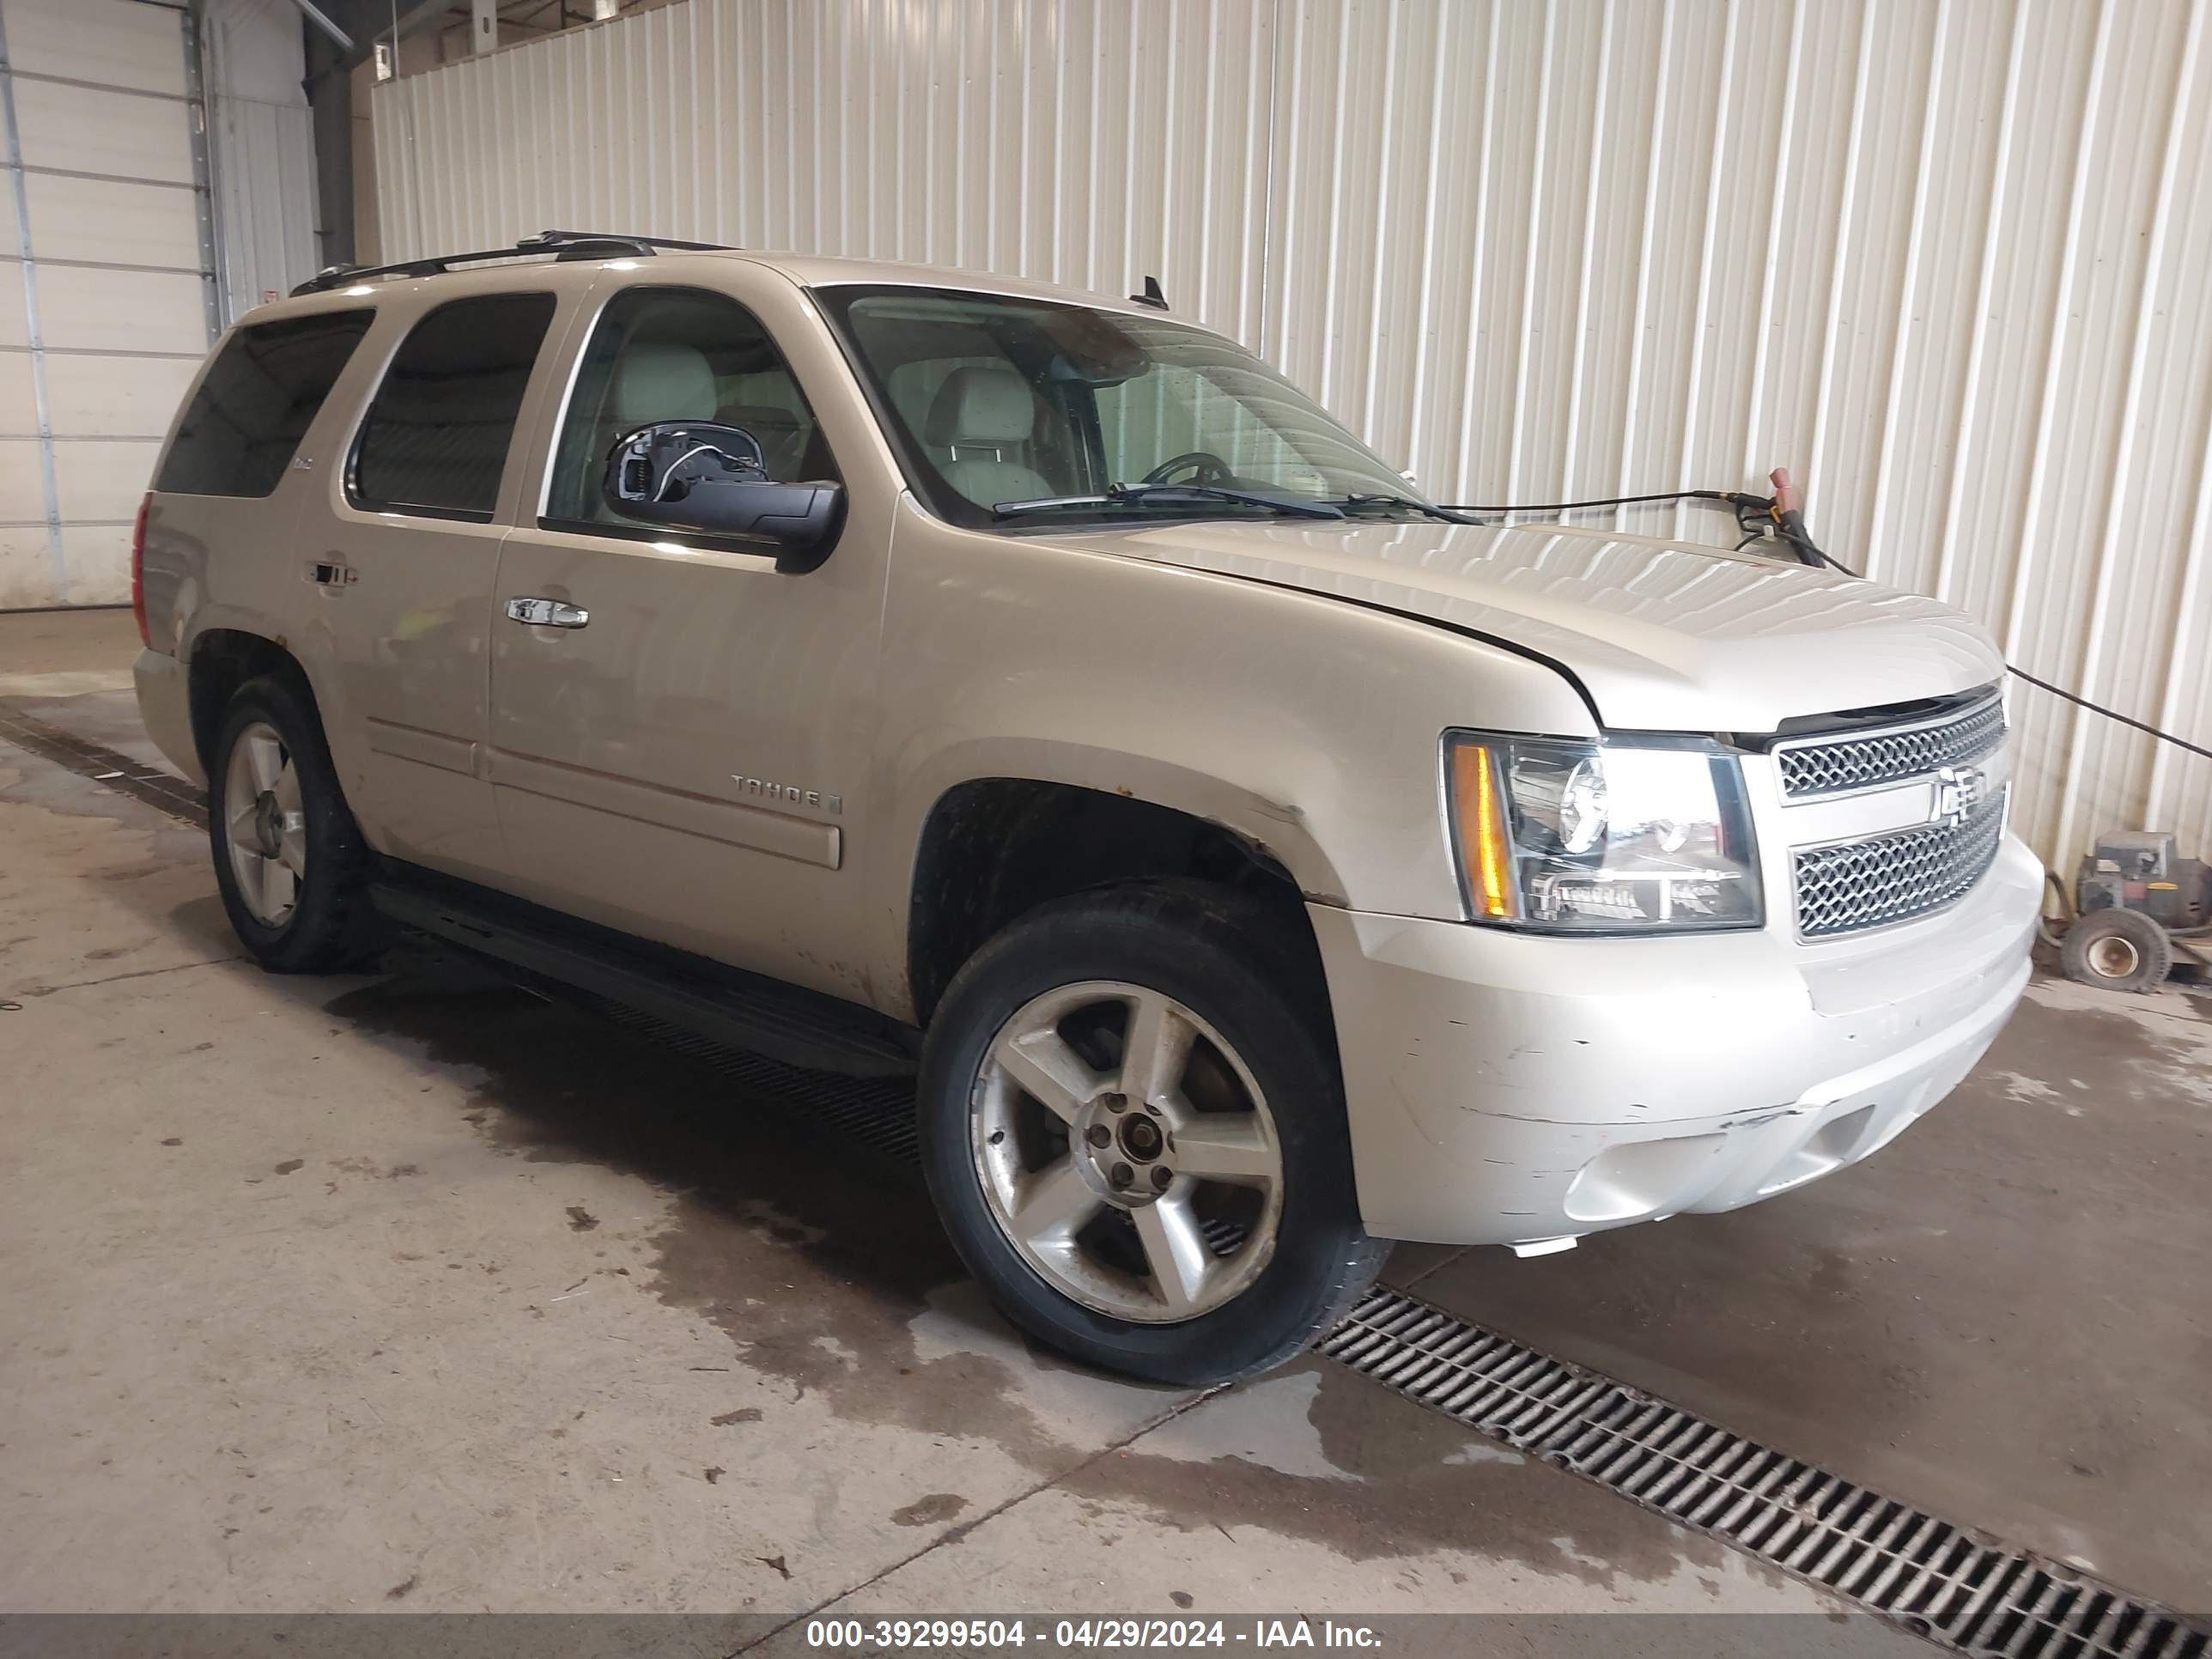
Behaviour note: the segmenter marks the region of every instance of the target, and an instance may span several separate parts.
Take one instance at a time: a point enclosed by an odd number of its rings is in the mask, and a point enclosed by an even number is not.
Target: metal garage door
[[[186,13],[143,0],[0,0],[0,116],[4,116],[8,187],[0,190],[0,253],[14,268],[0,274],[0,608],[126,601],[130,529],[161,435],[210,339],[213,289],[203,238],[203,149],[194,143],[198,90]]]

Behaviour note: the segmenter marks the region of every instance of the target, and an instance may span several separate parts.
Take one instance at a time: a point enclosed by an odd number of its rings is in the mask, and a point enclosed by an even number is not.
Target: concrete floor
[[[812,1609],[1819,1613],[1832,1607],[1810,1589],[1316,1360],[1209,1398],[1107,1382],[1027,1349],[964,1281],[912,1182],[750,1102],[722,1075],[422,950],[372,978],[273,979],[239,959],[196,832],[49,762],[0,744],[0,1493],[13,1546],[0,1555],[0,1610],[702,1610],[798,1615]],[[1759,1209],[1613,1234],[1554,1259],[1401,1249],[1391,1275],[1431,1298],[1706,1413],[1725,1425],[2184,1607],[2212,1607],[2204,1205],[2212,1024],[2182,992],[2124,1003],[2045,983],[1961,1095],[1872,1164]],[[127,614],[0,618],[0,696],[112,748],[146,757],[121,669],[137,647]]]

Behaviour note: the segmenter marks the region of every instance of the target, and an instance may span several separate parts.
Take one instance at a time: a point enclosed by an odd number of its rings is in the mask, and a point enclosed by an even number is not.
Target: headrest
[[[631,345],[618,361],[611,402],[614,425],[623,433],[654,422],[688,420],[713,422],[718,412],[716,379],[705,356],[694,347],[676,343],[639,343]]]
[[[953,369],[935,398],[928,416],[924,441],[935,445],[997,445],[1027,441],[1032,434],[1036,410],[1030,386],[1018,373],[1008,367],[970,365]]]

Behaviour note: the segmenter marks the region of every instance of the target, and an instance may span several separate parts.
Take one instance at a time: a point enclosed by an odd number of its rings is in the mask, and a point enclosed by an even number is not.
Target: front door
[[[319,656],[335,668],[324,714],[349,800],[374,844],[388,854],[475,879],[497,880],[504,859],[483,755],[488,718],[487,642],[499,546],[507,527],[494,521],[520,414],[557,307],[551,293],[492,293],[458,297],[426,313],[392,351],[347,457],[332,472],[329,516],[298,552],[313,598],[305,601]]]
[[[854,817],[843,806],[871,753],[873,687],[885,568],[882,547],[850,524],[821,568],[800,575],[777,571],[773,546],[631,524],[606,503],[600,474],[617,437],[657,421],[693,420],[742,427],[760,441],[770,477],[780,483],[838,477],[831,437],[762,316],[775,305],[803,326],[795,290],[772,272],[731,261],[728,291],[647,284],[614,288],[592,328],[555,433],[540,513],[509,535],[500,556],[493,626],[489,773],[517,891],[595,921],[862,1003],[872,1000],[853,872]]]

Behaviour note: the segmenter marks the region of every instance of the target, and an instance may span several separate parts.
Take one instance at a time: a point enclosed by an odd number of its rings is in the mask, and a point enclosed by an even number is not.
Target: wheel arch
[[[320,717],[319,706],[307,667],[282,638],[252,628],[219,626],[201,629],[193,635],[185,660],[188,706],[193,745],[206,775],[214,778],[212,747],[222,726],[223,712],[240,687],[252,679],[271,675],[294,683]]]
[[[897,842],[906,849],[899,907],[906,924],[904,966],[912,1017],[925,1024],[959,966],[990,936],[1028,910],[1073,893],[1131,879],[1196,878],[1257,894],[1296,914],[1298,932],[1310,938],[1306,903],[1343,905],[1336,868],[1314,842],[1297,809],[1173,763],[1091,750],[1076,755],[1034,750],[944,781],[924,795]]]

